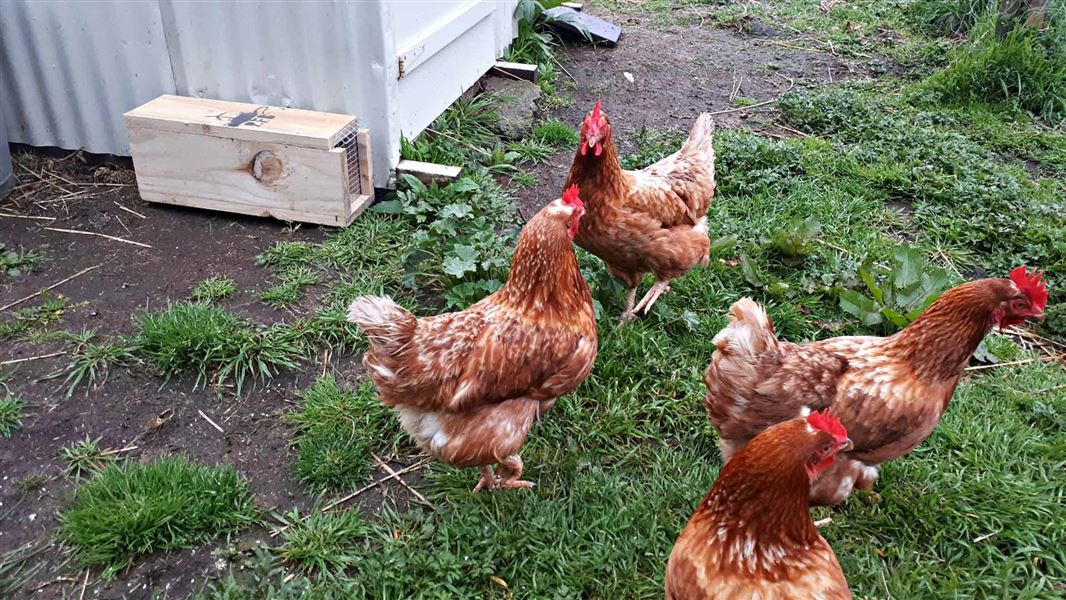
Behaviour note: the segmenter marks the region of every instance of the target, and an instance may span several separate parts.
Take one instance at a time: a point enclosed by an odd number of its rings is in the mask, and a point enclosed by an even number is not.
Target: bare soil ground
[[[163,381],[147,371],[118,369],[98,388],[66,398],[61,379],[44,379],[66,364],[63,356],[6,365],[11,392],[28,402],[30,417],[10,439],[0,439],[0,552],[34,544],[46,548],[37,558],[45,561],[21,593],[27,598],[79,597],[84,574],[65,562],[63,552],[50,540],[58,525],[57,513],[73,491],[73,480],[62,475],[59,448],[86,437],[100,437],[107,448],[137,447],[126,454],[141,459],[180,453],[205,464],[231,463],[247,478],[260,507],[284,510],[308,504],[309,498],[289,474],[294,455],[284,414],[293,410],[296,390],[307,386],[324,369],[322,364],[308,364],[234,400],[231,390],[194,390],[192,380]],[[94,329],[106,334],[133,333],[132,315],[187,298],[191,287],[212,274],[232,276],[241,291],[226,306],[240,315],[266,323],[287,318],[259,301],[258,292],[270,287],[268,270],[256,265],[255,257],[278,241],[323,241],[331,230],[312,226],[290,227],[280,222],[145,204],[139,199],[128,162],[106,167],[80,156],[48,153],[19,159],[17,190],[0,205],[0,212],[47,219],[0,217],[0,239],[10,248],[45,249],[48,259],[34,273],[12,278],[0,274],[0,305],[10,303],[91,266],[101,266],[52,290],[74,302],[59,326],[70,330]],[[551,110],[549,116],[576,126],[597,99],[602,99],[622,148],[638,129],[687,128],[700,112],[727,110],[737,81],[740,95],[759,102],[772,99],[793,86],[817,86],[858,73],[855,68],[829,54],[794,51],[772,40],[696,24],[660,27],[653,20],[595,11],[621,23],[625,33],[617,49],[569,47],[563,64],[577,85],[571,106]],[[90,576],[84,598],[151,598],[153,588],[177,599],[193,592],[227,565],[209,546],[141,559],[117,580],[103,583]],[[567,149],[535,169],[540,185],[517,193],[521,210],[526,217],[559,192],[570,164],[571,152]],[[26,359],[63,350],[63,345],[0,341],[0,361]],[[723,113],[715,117],[721,127],[761,126],[759,109]],[[384,484],[384,493],[364,497],[367,506],[403,498],[402,487]],[[45,227],[95,232],[151,245],[145,248],[101,237],[55,232]],[[26,494],[16,484],[38,475],[45,479]],[[333,357],[333,366],[342,372],[356,357]],[[260,529],[241,537],[246,543],[266,535]],[[200,416],[201,410],[223,429],[221,433]],[[141,214],[144,219],[120,208],[119,204]]]

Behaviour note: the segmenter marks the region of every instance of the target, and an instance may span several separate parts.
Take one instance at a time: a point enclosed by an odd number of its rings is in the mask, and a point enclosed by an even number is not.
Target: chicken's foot
[[[670,290],[669,281],[663,280],[659,280],[652,286],[638,304],[634,307],[633,312],[639,312],[642,308],[645,315],[649,313],[652,306],[662,294]]]
[[[622,317],[623,322],[631,321],[635,317],[634,310],[635,297],[638,288],[634,287],[630,288],[628,293],[627,300],[626,309]]]
[[[534,487],[535,483],[531,481],[519,480],[523,469],[523,461],[519,455],[511,455],[502,460],[497,467],[496,474],[499,479],[498,487],[503,488],[529,488]]]
[[[499,478],[487,464],[480,467],[481,473],[481,478],[473,490],[475,493],[483,489],[492,489],[499,486]]]

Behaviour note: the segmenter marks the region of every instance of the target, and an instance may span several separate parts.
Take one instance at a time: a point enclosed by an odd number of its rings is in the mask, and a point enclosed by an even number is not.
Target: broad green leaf
[[[919,282],[923,270],[925,266],[925,261],[921,254],[910,246],[904,246],[897,249],[895,256],[896,264],[894,270],[894,286],[899,290],[909,288]]]
[[[406,186],[417,194],[423,194],[429,189],[422,182],[412,175],[405,173],[400,176]]]
[[[880,312],[891,322],[900,328],[906,327],[910,322],[907,317],[906,317],[894,309],[883,307]]]
[[[446,206],[440,211],[440,216],[446,218],[450,217],[458,219],[463,219],[473,214],[473,209],[469,204],[463,203],[454,203]]]
[[[859,275],[866,285],[868,290],[876,301],[881,304],[885,304],[882,289],[878,286],[876,281],[869,269],[872,264],[872,259],[867,258],[859,268]]]
[[[760,288],[765,286],[765,281],[763,276],[755,265],[746,254],[742,253],[740,256],[741,266],[742,273],[749,284],[755,287]]]
[[[403,203],[397,199],[393,199],[389,200],[385,200],[378,203],[371,207],[371,212],[386,214],[400,214],[404,212]]]
[[[839,293],[839,300],[841,309],[858,318],[864,325],[869,326],[876,325],[883,322],[883,318],[874,300],[853,290],[844,289]]]
[[[716,239],[711,242],[709,249],[710,254],[716,254],[732,248],[736,245],[738,239],[736,235],[729,235],[727,236],[723,236]]]
[[[479,184],[474,180],[468,177],[463,177],[451,183],[447,188],[450,191],[456,193],[463,193],[476,191],[480,189]]]

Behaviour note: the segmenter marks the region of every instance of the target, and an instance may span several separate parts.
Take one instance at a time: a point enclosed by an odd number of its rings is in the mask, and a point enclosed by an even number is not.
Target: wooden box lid
[[[278,143],[294,146],[328,150],[333,148],[358,126],[355,116],[305,110],[199,98],[163,95],[124,114],[126,127],[139,127],[158,130],[228,138],[246,141]]]

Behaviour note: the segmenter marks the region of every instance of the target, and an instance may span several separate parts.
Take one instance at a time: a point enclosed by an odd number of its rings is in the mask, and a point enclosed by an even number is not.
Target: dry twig
[[[431,462],[433,458],[428,458],[404,468],[398,471],[394,471],[390,474],[369,484],[342,498],[332,502],[322,509],[322,513],[328,511],[360,495],[368,490],[388,481],[399,477],[399,476],[423,467]]]
[[[375,453],[371,452],[371,455],[381,469],[385,470],[387,474],[394,475],[397,481],[401,485],[422,502],[428,505],[432,506],[423,495],[408,484],[386,463],[379,457]]]
[[[223,429],[200,409],[197,409],[198,414],[204,419],[211,425],[221,433],[225,433]]]
[[[13,214],[0,212],[0,217],[15,218],[25,219],[40,220],[46,220],[51,221],[57,219],[54,217],[37,216],[25,215]]]
[[[778,102],[781,95],[790,91],[794,88],[794,80],[777,72],[777,74],[789,81],[789,87],[776,98],[746,106],[724,109],[707,113],[710,115],[716,115],[748,110],[774,103]]]
[[[43,228],[47,230],[59,232],[76,234],[98,236],[120,242],[148,248],[152,248],[152,246],[147,244],[105,234],[94,232],[47,227]]]
[[[113,200],[113,203],[121,209],[134,215],[142,219],[146,219],[146,216],[127,207],[118,202]]]
[[[8,360],[0,362],[0,366],[4,366],[14,364],[39,360],[65,355],[67,352],[56,352],[53,353],[29,357],[17,359]]]
[[[73,279],[104,265],[102,263],[92,267],[86,268],[79,272],[35,293],[22,298],[6,305],[0,307],[0,311],[2,311],[22,303],[35,297],[43,293],[51,290]]]

